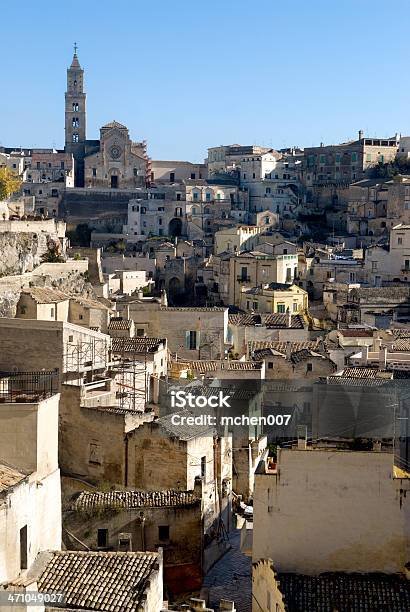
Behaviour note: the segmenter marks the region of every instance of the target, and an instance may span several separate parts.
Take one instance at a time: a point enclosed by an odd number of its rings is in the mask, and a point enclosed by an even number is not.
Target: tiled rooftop
[[[267,348],[271,348],[280,353],[286,355],[288,344],[291,352],[295,352],[303,349],[307,349],[322,352],[324,351],[319,351],[320,347],[320,343],[319,340],[317,341],[284,342],[282,341],[252,341],[248,342],[250,351],[254,351],[260,349]]]
[[[212,312],[223,312],[228,309],[225,307],[177,307],[161,306],[160,309],[162,311],[183,311],[181,312],[188,311]]]
[[[132,338],[112,338],[112,351],[115,353],[130,352],[141,353],[157,351],[162,343],[165,347],[166,339],[151,337],[137,336]]]
[[[12,487],[16,485],[27,477],[27,475],[15,468],[4,464],[0,463],[0,494],[5,492]]]
[[[44,287],[33,287],[22,290],[22,294],[28,295],[32,297],[36,303],[42,304],[53,303],[57,303],[65,301],[71,299],[68,295],[58,290]]]
[[[128,510],[142,508],[187,507],[196,505],[200,503],[200,499],[196,497],[192,491],[167,490],[163,491],[111,491],[105,492],[83,491],[75,501],[72,507],[76,510],[89,510],[105,508],[125,509]]]
[[[291,315],[291,323],[289,327],[288,322],[288,318],[287,314],[282,314],[278,313],[263,315],[242,313],[244,314],[235,314],[229,315],[229,324],[237,326],[251,326],[260,325],[275,329],[283,329],[287,328],[296,329],[304,329],[303,318],[301,315]]]
[[[313,576],[285,573],[279,573],[277,577],[280,591],[283,595],[286,610],[290,612],[331,612],[335,611],[352,612],[403,612],[410,609],[410,592],[409,583],[404,576],[380,574],[358,574],[332,573]]]
[[[373,336],[373,332],[372,330],[364,329],[342,329],[338,332],[344,337],[352,337],[354,338],[359,337],[372,338]]]
[[[179,360],[177,361],[173,361],[173,365],[192,370],[201,374],[204,374],[210,372],[216,372],[218,369],[228,371],[253,370],[257,370],[261,369],[261,365],[251,361],[237,361],[225,360],[221,361],[205,360],[195,360],[191,361],[185,360]]]
[[[59,551],[44,554],[49,554],[50,558],[38,581],[38,590],[44,592],[65,592],[66,600],[65,607],[70,608],[108,612],[135,612],[143,600],[148,580],[153,572],[158,568],[159,553],[137,552],[88,552]]]
[[[114,317],[116,318],[111,318],[109,325],[109,330],[117,331],[118,330],[128,330],[130,329],[132,325],[132,321],[128,319],[124,319],[121,317]]]

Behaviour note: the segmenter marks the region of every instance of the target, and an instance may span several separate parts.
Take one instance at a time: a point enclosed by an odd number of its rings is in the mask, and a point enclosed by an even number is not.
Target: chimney
[[[161,306],[166,307],[168,306],[167,295],[166,291],[164,288],[161,292],[160,302]]]
[[[387,347],[385,346],[379,350],[379,369],[381,370],[385,370],[387,366]]]
[[[290,308],[288,306],[286,313],[286,323],[288,328],[291,328],[292,324]]]
[[[286,360],[290,360],[292,351],[291,345],[290,341],[287,341],[286,346]]]
[[[361,140],[364,138],[364,132],[363,130],[359,130],[358,135],[358,139]]]
[[[298,425],[297,428],[297,446],[298,450],[306,450],[307,446],[307,427],[303,425]]]
[[[361,365],[363,366],[367,366],[368,362],[369,347],[367,345],[362,348],[361,359]]]

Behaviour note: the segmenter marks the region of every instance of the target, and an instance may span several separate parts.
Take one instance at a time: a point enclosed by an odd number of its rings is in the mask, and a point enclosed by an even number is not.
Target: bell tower
[[[65,95],[65,151],[73,154],[75,162],[75,186],[81,187],[84,186],[84,164],[86,137],[86,95],[84,91],[84,72],[79,63],[77,53],[77,45],[75,42],[74,47],[74,53],[71,65],[67,70],[67,89]]]

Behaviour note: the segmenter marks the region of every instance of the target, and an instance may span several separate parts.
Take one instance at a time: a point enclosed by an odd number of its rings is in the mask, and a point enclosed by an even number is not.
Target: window
[[[20,529],[20,569],[28,569],[28,537],[27,524]]]
[[[351,157],[351,162],[357,162],[357,152],[352,152]]]
[[[167,525],[161,525],[163,526],[158,526],[158,537],[160,541],[165,541],[169,540],[169,526]]]
[[[75,103],[72,104],[72,110],[75,112],[79,111],[79,104],[75,102]]]
[[[60,167],[61,169],[65,169],[65,162],[63,161],[60,162]]]
[[[190,177],[193,181],[196,177],[195,173],[191,173],[191,177]]]
[[[243,179],[246,179],[246,173],[243,173]]]
[[[78,117],[74,117],[72,120],[72,127],[79,127],[79,119]]]
[[[284,303],[281,303],[277,304],[277,313],[285,313],[285,305]]]
[[[95,177],[97,176],[97,170],[96,168],[92,168],[92,176]]]
[[[26,307],[24,306],[20,306],[20,314],[26,314]]]
[[[398,245],[402,245],[403,244],[403,240],[402,237],[398,237],[397,242]]]
[[[256,175],[254,172],[253,174],[253,179],[257,178],[256,177]]]
[[[307,372],[312,372],[313,370],[313,364],[309,362],[308,364],[307,362]]]
[[[299,303],[295,302],[293,304],[293,312],[297,312],[298,310],[298,304]]]
[[[79,320],[83,320],[83,314],[79,314],[79,318],[78,316]]]
[[[53,317],[54,317],[54,307],[51,307],[50,312],[50,316]]]
[[[79,141],[79,134],[77,133],[73,133],[72,138],[72,142],[74,143],[78,143]]]
[[[158,224],[161,225],[162,225],[162,218],[159,218],[158,220]]]
[[[271,188],[269,187],[267,188],[266,189],[266,194],[270,194],[271,192]]]
[[[199,196],[198,192],[193,192],[193,200],[197,201],[198,200],[198,196]]]
[[[68,341],[71,343],[72,341],[73,343],[73,335],[69,335]]]
[[[212,193],[208,192],[206,194],[206,201],[209,202],[211,201],[211,194]]]
[[[101,528],[97,529],[97,547],[100,548],[104,548],[108,547],[108,529],[104,528]]]
[[[373,261],[371,262],[372,266],[372,271],[377,271],[378,263],[379,262]]]
[[[174,172],[170,172],[170,179],[169,179],[171,183],[175,182],[175,174]]]
[[[181,195],[182,194],[178,193],[176,195],[176,200],[179,201],[181,200]]]
[[[101,447],[99,444],[95,443],[90,443],[89,463],[91,463],[101,465],[102,461],[101,452]]]
[[[406,259],[404,262],[404,269],[406,270],[410,270],[410,260]]]
[[[185,339],[185,348],[186,348],[190,350],[194,350],[199,348],[199,332],[195,331],[186,331],[185,334],[186,338]]]
[[[201,477],[206,483],[206,456],[202,456],[204,457],[201,457]]]
[[[273,369],[273,362],[268,362],[268,369]]]
[[[137,328],[137,336],[144,336],[144,329],[142,328]]]

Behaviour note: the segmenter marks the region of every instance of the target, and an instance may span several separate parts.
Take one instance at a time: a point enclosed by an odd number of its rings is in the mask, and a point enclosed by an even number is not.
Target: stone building
[[[51,217],[55,217],[59,215],[59,206],[66,188],[70,188],[74,187],[74,159],[71,153],[64,152],[53,149],[46,151],[34,149],[27,165],[22,186],[24,196],[31,196],[35,198],[35,213]]]
[[[61,382],[84,380],[91,373],[96,374],[105,373],[110,359],[109,349],[110,345],[110,337],[102,333],[80,326],[59,321],[31,320],[0,317],[0,344],[2,348],[0,352],[0,370],[8,371],[13,368],[21,370],[33,371],[39,368],[47,370],[59,369]]]
[[[308,193],[308,198],[322,204],[331,202],[336,203],[339,199],[346,200],[349,184],[365,177],[370,169],[380,163],[391,161],[396,157],[399,142],[397,134],[392,138],[382,139],[365,137],[361,130],[358,135],[358,139],[337,145],[331,145],[316,147],[309,147],[304,149],[304,158],[303,181]]]
[[[309,328],[308,323],[302,315],[298,314],[290,314],[290,312],[285,314],[235,314],[229,315],[228,330],[228,335],[229,339],[232,344],[232,352],[240,357],[247,354],[248,345],[250,342],[265,341],[279,341],[283,342],[292,341],[296,342],[309,340]]]
[[[28,572],[41,550],[59,549],[61,545],[60,474],[58,462],[58,420],[59,394],[55,392],[54,374],[47,372],[32,372],[31,376],[15,373],[0,377],[0,583],[5,584],[15,581],[27,581],[31,586],[35,581],[29,579]]]
[[[164,581],[168,591],[172,595],[196,590],[201,584],[202,553],[206,547],[202,525],[202,483],[197,482],[193,491],[177,490],[146,491],[136,490],[103,492],[99,491],[83,491],[72,500],[67,500],[67,510],[64,514],[64,524],[69,533],[76,537],[66,536],[68,548],[79,549],[78,539],[93,550],[155,551],[161,546],[163,553]]]
[[[145,143],[135,143],[131,141],[127,127],[113,120],[100,129],[99,151],[86,156],[84,161],[85,167],[85,187],[132,189],[146,185],[146,168],[147,164]]]
[[[253,564],[252,573],[252,612],[285,612],[291,608],[295,612],[303,612],[308,609],[323,610],[342,610],[353,603],[365,610],[377,610],[381,604],[393,612],[400,612],[410,606],[410,601],[408,583],[409,578],[405,573],[398,575],[374,574],[370,573],[354,574],[339,572],[328,573],[317,576],[312,576],[301,573],[277,572],[271,559],[261,559]]]
[[[293,284],[269,283],[257,287],[247,288],[243,288],[240,297],[239,305],[242,310],[247,311],[253,311],[261,313],[286,313],[293,314],[306,312],[308,308],[308,295],[306,291],[297,285]]]
[[[409,480],[403,472],[395,468],[392,453],[377,450],[367,451],[353,451],[314,447],[302,447],[278,449],[277,463],[261,462],[255,481],[253,547],[253,562],[268,558],[274,559],[276,571],[317,576],[323,572],[380,572],[391,574],[403,572],[408,559],[409,534],[408,529],[408,496]]]
[[[402,285],[379,287],[371,287],[365,286],[358,288],[354,288],[348,293],[346,302],[338,307],[338,315],[337,320],[344,323],[359,323],[377,327],[383,329],[387,328],[393,320],[408,320],[409,314],[409,286]]]
[[[207,548],[204,552],[202,570],[206,571],[225,549],[225,542],[222,533],[230,527],[232,473],[232,441],[229,436],[217,437],[213,429],[206,425],[190,425],[185,423],[183,419],[193,415],[186,410],[182,410],[142,425],[127,433],[128,477],[129,486],[147,491],[174,489],[193,491],[198,478],[202,483],[202,502],[201,506],[203,534]]]
[[[133,321],[138,335],[146,335],[158,338],[167,329],[167,336],[168,348],[172,353],[176,353],[181,357],[189,359],[202,359],[206,358],[221,359],[224,355],[225,345],[227,341],[228,309],[215,307],[170,307],[161,305],[160,300],[141,299],[117,303],[117,310],[120,315]]]
[[[324,376],[336,372],[336,365],[324,349],[322,342],[318,341],[285,342],[269,341],[255,341],[249,343],[249,351],[251,358],[257,361],[265,361],[266,380],[273,379],[317,380],[320,376]]]
[[[60,417],[60,465],[65,474],[95,484],[108,483],[114,486],[128,486],[126,451],[127,447],[124,439],[127,433],[145,422],[153,419],[153,413],[144,411],[144,400],[142,410],[139,405],[139,393],[134,406],[132,401],[122,402],[116,397],[116,390],[122,391],[121,383],[117,385],[113,380],[107,379],[103,381],[96,381],[83,385],[66,384],[62,386]],[[127,388],[132,386],[132,379]]]
[[[249,288],[256,287],[262,284],[278,283],[285,284],[291,284],[297,275],[298,269],[298,254],[288,254],[287,249],[283,250],[281,254],[268,254],[260,250],[257,246],[256,249],[251,251],[245,251],[234,256],[230,260],[229,304],[237,306],[241,305],[242,288]]]
[[[99,301],[91,298],[80,296],[70,296],[56,289],[51,289],[43,287],[33,287],[22,290],[17,307],[16,318],[69,322],[81,326],[107,333],[109,320],[110,310],[106,305]]]

